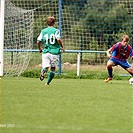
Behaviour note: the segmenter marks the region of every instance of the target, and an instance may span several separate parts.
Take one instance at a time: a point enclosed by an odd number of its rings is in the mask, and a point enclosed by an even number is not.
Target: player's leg
[[[131,67],[130,67],[126,69],[128,73],[130,73],[133,77],[133,68]]]
[[[53,78],[54,78],[55,74],[55,70],[57,65],[58,65],[59,61],[59,55],[52,55],[52,53],[49,57],[51,61],[51,67],[50,72],[48,76],[48,78],[45,85],[47,85],[45,86],[49,85]]]
[[[48,57],[49,56],[47,52],[46,54],[42,54],[42,67],[40,76],[40,80],[43,81],[45,73],[47,72],[49,67],[50,67],[50,61]]]
[[[122,62],[121,60],[120,62],[120,66],[123,68],[129,73],[133,76],[133,69],[129,63],[127,62],[129,61]]]
[[[108,60],[107,65],[108,77],[108,78],[103,81],[108,82],[111,80],[112,80],[113,76],[113,72],[112,74],[113,70],[113,68],[111,68],[115,65],[113,61],[112,60]]]
[[[130,78],[129,83],[132,84],[133,78],[133,69],[132,65],[131,65],[127,62],[126,68],[125,69],[128,73],[132,75],[132,78]]]
[[[132,84],[133,84],[133,69],[132,66],[126,69],[128,73],[130,73],[132,76],[129,80],[129,83]]]
[[[51,67],[51,69],[49,73],[47,81],[45,85],[47,86],[47,84],[48,86],[54,77],[55,75],[55,67]]]
[[[41,70],[40,79],[42,82],[44,78],[44,74],[48,71],[48,67],[44,68],[44,66]]]
[[[125,70],[130,74],[133,76],[133,69],[131,65],[127,62],[126,65]]]

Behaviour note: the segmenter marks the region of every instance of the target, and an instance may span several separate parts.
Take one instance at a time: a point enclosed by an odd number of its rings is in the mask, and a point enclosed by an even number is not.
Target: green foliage
[[[87,13],[86,19],[85,17],[86,26],[88,22],[89,23],[88,27],[89,31],[91,28],[91,32],[94,34],[100,34],[101,31],[106,31],[106,33],[111,34],[114,32],[117,33],[120,29],[122,30],[126,30],[126,27],[123,27],[123,23],[124,24],[127,22],[132,21],[131,16],[130,14],[126,14],[128,13],[124,10],[123,10],[122,6],[121,6],[116,3],[111,1],[107,2],[102,2],[102,6],[99,6],[99,3],[94,1],[94,2],[87,6],[90,6],[91,10],[90,9],[89,11],[87,7],[85,12]],[[129,30],[131,27],[131,25],[128,25]],[[98,24],[97,22],[98,19]],[[88,13],[86,12],[88,11]],[[129,24],[131,24],[130,22]],[[123,20],[125,21],[122,21]]]
[[[89,46],[91,50],[99,50],[99,46],[98,43],[94,38],[93,36],[92,39],[90,42]]]
[[[132,18],[131,16],[125,8],[123,8],[123,5],[119,5],[115,0],[113,1],[104,0],[96,1],[98,0],[94,0],[92,1],[84,2],[84,4],[81,9],[79,1],[74,1],[76,2],[72,5],[68,2],[64,1],[64,5],[67,4],[67,8],[64,6],[66,10],[67,14],[69,14],[69,19],[68,22],[71,22],[65,31],[66,33],[68,28],[73,34],[69,36],[73,42],[74,43],[70,45],[75,45],[76,50],[77,49],[86,50],[92,49],[101,50],[105,50],[109,47],[113,45],[115,43],[121,38],[120,33],[124,33],[129,35],[131,34],[132,24]],[[71,19],[72,17],[74,21],[72,23]],[[74,17],[70,15],[75,14]],[[92,36],[89,39],[88,36]],[[67,23],[65,20],[64,24]],[[79,7],[79,12],[78,10]]]
[[[38,70],[26,70],[25,72],[20,75],[24,77],[35,78],[39,78],[40,76],[40,71]]]
[[[76,71],[77,70],[71,70],[67,71],[69,70],[64,70],[61,75],[56,72],[56,74],[54,78],[58,79],[62,78],[67,79],[100,79],[105,80],[103,79],[107,78],[107,71],[94,70],[88,71],[90,70],[82,71],[82,72],[78,77]],[[40,70],[36,69],[32,69],[34,70],[27,70],[23,73],[21,75],[22,77],[35,78],[39,78],[40,76]],[[114,79],[119,80],[127,80],[130,78],[127,76],[121,76],[120,77],[119,72],[115,72],[117,73],[114,73]],[[46,79],[48,75],[48,74],[47,72],[45,75]]]

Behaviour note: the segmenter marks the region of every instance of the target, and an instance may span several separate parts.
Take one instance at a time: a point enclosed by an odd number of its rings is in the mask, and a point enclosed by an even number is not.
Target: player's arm
[[[118,44],[114,44],[111,48],[106,51],[107,57],[111,58],[112,54],[111,53],[116,50],[117,50],[118,46]]]
[[[109,49],[106,51],[107,57],[111,58],[112,54],[111,56],[111,49]]]
[[[65,52],[64,48],[63,47],[62,40],[59,38],[57,38],[57,42],[58,42],[60,46],[62,51]]]
[[[133,52],[131,47],[130,52],[130,56],[132,59],[133,61]]]
[[[40,54],[42,52],[41,43],[40,41],[37,41],[38,47]]]
[[[37,43],[39,52],[41,53],[42,52],[41,43],[42,38],[42,34],[41,32],[37,39]]]
[[[60,46],[62,51],[65,52],[64,48],[63,47],[62,41],[60,35],[60,31],[58,29],[55,34],[55,36],[57,40],[57,42],[58,42]]]

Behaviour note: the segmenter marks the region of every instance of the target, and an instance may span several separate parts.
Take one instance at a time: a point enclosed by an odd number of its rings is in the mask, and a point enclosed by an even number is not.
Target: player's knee
[[[112,65],[108,64],[110,65],[107,65],[107,69],[112,69]]]
[[[111,62],[110,59],[107,63],[107,67],[111,67],[115,65],[114,64],[112,60]]]
[[[129,69],[125,69],[133,76],[133,69],[131,68],[127,68]]]
[[[42,68],[41,73],[42,71],[46,72],[48,71],[48,70],[47,66],[46,68]]]

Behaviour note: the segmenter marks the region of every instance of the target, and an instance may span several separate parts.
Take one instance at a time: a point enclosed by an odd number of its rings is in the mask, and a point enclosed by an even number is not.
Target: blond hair
[[[53,16],[49,16],[48,18],[47,16],[46,23],[48,26],[53,26],[54,25],[56,20],[55,19]]]
[[[123,35],[122,37],[122,41],[124,38],[126,42],[129,42],[129,36],[127,35]]]

